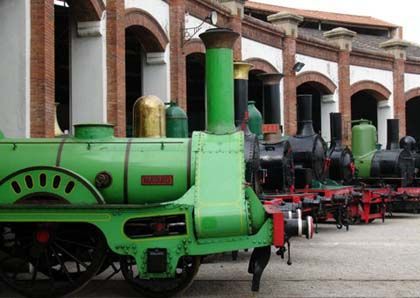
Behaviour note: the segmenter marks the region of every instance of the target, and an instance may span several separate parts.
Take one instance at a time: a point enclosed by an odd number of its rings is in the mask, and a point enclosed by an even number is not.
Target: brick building
[[[6,135],[31,137],[53,136],[55,113],[62,129],[70,129],[73,124],[85,122],[107,122],[115,125],[117,136],[131,135],[131,106],[140,95],[154,94],[166,101],[176,101],[188,112],[191,129],[204,129],[204,46],[198,38],[199,33],[214,26],[205,18],[214,10],[218,15],[216,26],[230,28],[242,35],[235,46],[235,59],[248,61],[254,65],[250,78],[250,98],[257,101],[257,106],[261,106],[261,85],[255,75],[266,72],[282,72],[285,76],[281,83],[281,114],[286,133],[294,134],[296,129],[296,93],[313,93],[315,128],[329,140],[329,112],[340,111],[344,117],[344,137],[348,141],[350,137],[351,119],[369,118],[377,126],[380,144],[386,141],[386,118],[400,118],[400,134],[410,133],[420,139],[420,119],[414,112],[420,110],[420,48],[403,41],[403,28],[375,18],[288,8],[240,0],[44,0],[0,0],[0,96],[0,128]],[[293,68],[298,61],[306,64],[300,72]],[[202,24],[197,33],[192,29]]]

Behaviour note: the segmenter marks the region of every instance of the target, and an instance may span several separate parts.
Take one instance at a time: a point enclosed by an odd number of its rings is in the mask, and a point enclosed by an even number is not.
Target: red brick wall
[[[305,55],[312,57],[326,60],[336,62],[338,61],[338,49],[332,46],[322,45],[318,45],[313,42],[314,41],[305,40],[301,38],[300,37],[297,41],[296,51],[300,54]]]
[[[230,21],[229,26],[229,28],[238,33],[241,34],[242,30],[242,22],[240,17],[238,16],[233,16]],[[238,38],[235,43],[234,46],[234,60],[237,61],[241,61],[242,57],[242,49],[241,44],[242,46],[241,39],[242,38]]]
[[[200,53],[204,54],[205,52],[205,48],[204,43],[199,39],[195,38],[193,39],[184,45],[183,49],[183,53],[185,56],[185,57],[191,54],[196,53]]]
[[[351,141],[351,105],[350,82],[350,53],[347,51],[340,51],[338,57],[339,63],[338,67],[339,89],[339,110],[342,115],[343,127],[343,143],[349,145],[350,145]]]
[[[107,96],[108,106],[108,122],[115,125],[115,132],[116,136],[125,136],[126,132],[126,127],[125,102],[126,100],[125,89],[125,12],[124,1],[118,0],[107,0],[107,70],[108,92]]]
[[[350,64],[352,65],[364,67],[371,68],[386,70],[393,70],[393,57],[389,55],[367,52],[368,51],[353,50],[350,55]]]
[[[279,71],[271,64],[267,61],[260,58],[248,58],[250,59],[246,59],[245,61],[253,65],[253,70],[258,70],[262,71],[266,73],[275,73]]]
[[[125,10],[125,29],[126,29],[132,26],[140,26],[146,29],[139,31],[138,36],[142,42],[143,47],[146,52],[164,52],[169,41],[168,37],[154,16],[145,11],[141,9],[135,8],[130,8]]]
[[[284,33],[280,29],[273,25],[263,21],[245,15],[242,21],[242,36],[244,37],[258,42],[264,44],[277,48],[282,48],[283,46],[282,40],[283,42]]]
[[[328,94],[334,94],[337,87],[332,80],[323,74],[315,71],[307,71],[299,74],[297,77],[296,85],[298,87],[303,84],[309,82],[316,82],[320,84],[325,92]]]
[[[284,90],[284,114],[285,134],[292,135],[296,134],[297,128],[297,124],[296,120],[297,116],[296,89],[296,72],[292,70],[295,63],[296,45],[296,39],[289,37],[285,37],[283,41],[284,48],[283,49],[283,58]]]
[[[400,127],[399,131],[400,137],[404,136],[406,132],[406,126],[405,103],[405,91],[404,93],[405,87],[404,81],[405,61],[402,59],[395,59],[394,63],[393,74],[393,86],[394,108],[394,118],[399,119],[399,125]]]
[[[54,58],[54,0],[33,0],[31,3],[31,39],[30,80],[30,92],[31,100],[30,105],[31,137],[54,137],[55,98],[55,71],[54,67],[55,63]]]
[[[171,100],[177,102],[182,109],[187,110],[186,87],[186,61],[182,46],[184,37],[182,31],[185,26],[185,9],[186,5],[185,0],[169,0],[170,10],[170,49],[170,56],[171,64],[170,62],[171,94]]]

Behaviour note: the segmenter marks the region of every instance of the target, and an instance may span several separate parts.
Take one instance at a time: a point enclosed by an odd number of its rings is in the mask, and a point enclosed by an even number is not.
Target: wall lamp
[[[296,73],[301,71],[305,65],[304,63],[300,62],[296,62],[292,69],[293,69],[294,73],[295,71]]]
[[[216,11],[211,11],[210,13],[198,26],[186,28],[184,27],[181,28],[181,36],[183,36],[182,43],[182,47],[187,43],[192,40],[197,33],[201,30],[205,22],[207,22],[214,26],[216,26],[218,19],[218,15]]]

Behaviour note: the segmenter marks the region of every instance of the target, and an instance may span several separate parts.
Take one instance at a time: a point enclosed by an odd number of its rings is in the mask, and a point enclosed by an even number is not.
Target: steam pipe
[[[386,149],[389,150],[398,149],[400,148],[399,143],[399,119],[387,119],[387,145]]]
[[[330,113],[330,125],[331,139],[331,143],[333,143],[338,146],[341,145],[342,141],[342,120],[341,113]]]
[[[206,128],[209,133],[218,134],[225,134],[235,132],[234,117],[234,101],[233,70],[233,46],[239,35],[231,30],[227,29],[217,29],[210,29],[199,35],[206,48],[206,99],[207,121]]]
[[[300,136],[310,136],[315,134],[315,132],[313,128],[312,113],[312,95],[308,94],[297,95],[297,102],[298,110],[297,114],[298,128],[297,135]]]
[[[280,127],[281,119],[280,112],[281,114],[280,105],[280,82],[283,77],[283,74],[277,73],[267,73],[258,75],[258,78],[262,81],[263,85],[263,100],[264,102],[263,107],[264,127],[263,131],[265,135],[264,137],[266,141],[278,141],[281,136],[281,132]]]
[[[243,62],[234,62],[234,93],[235,115],[235,126],[239,129],[241,129],[247,132],[249,131],[248,124],[248,87],[249,71],[252,69],[253,65]]]

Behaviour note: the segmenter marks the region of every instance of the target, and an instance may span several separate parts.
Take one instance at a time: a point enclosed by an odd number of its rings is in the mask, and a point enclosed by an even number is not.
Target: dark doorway
[[[134,30],[127,28],[125,33],[126,43],[126,133],[128,137],[133,136],[133,106],[136,100],[143,95],[142,76],[142,62],[144,51],[140,42],[137,35]]]
[[[352,121],[355,120],[366,119],[372,121],[372,124],[377,128],[377,98],[372,94],[368,91],[361,91],[354,94],[351,98],[351,115]]]
[[[420,108],[420,97],[416,97],[406,102],[406,134],[415,138],[418,143],[420,139],[420,118],[419,114]]]
[[[262,82],[259,78],[258,80],[258,75],[263,73],[263,71],[257,70],[252,70],[249,72],[248,93],[248,100],[251,101],[255,101],[255,105],[256,107],[264,117],[263,112],[263,86]]]
[[[63,132],[70,130],[70,113],[71,109],[70,104],[70,18],[70,10],[68,4],[64,1],[56,1],[54,14],[55,20],[55,100],[57,108],[57,122]]]
[[[202,131],[206,130],[205,123],[205,55],[201,53],[194,53],[186,56],[186,65],[187,87],[187,103],[188,119],[189,131],[190,135],[193,131]]]
[[[321,91],[321,87],[315,85],[310,82],[298,86],[297,91],[297,95],[308,94],[312,95],[312,116],[314,131],[319,134],[321,134],[321,97],[325,94]],[[299,107],[298,105],[297,110],[298,112]]]

